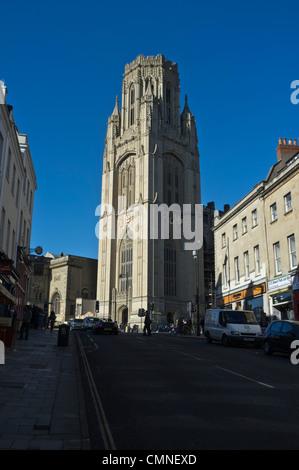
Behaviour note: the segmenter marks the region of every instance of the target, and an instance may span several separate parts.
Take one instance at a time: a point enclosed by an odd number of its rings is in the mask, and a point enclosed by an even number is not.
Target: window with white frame
[[[16,168],[14,164],[13,167],[13,171],[11,185],[11,191],[14,196],[15,188],[15,184],[16,172]]]
[[[237,225],[236,223],[233,227],[233,240],[236,240],[238,237],[238,230]]]
[[[257,210],[258,209],[256,209],[252,211],[252,227],[254,227],[258,225]]]
[[[8,220],[7,227],[6,245],[6,252],[7,256],[9,256],[9,252],[10,236],[11,224],[10,220]]]
[[[259,274],[260,272],[260,254],[259,245],[256,245],[254,248],[255,265],[255,270],[256,274]]]
[[[222,248],[226,247],[226,235],[224,232],[222,235]]]
[[[275,271],[276,275],[281,274],[282,270],[281,271],[281,266],[280,249],[280,245],[278,241],[277,243],[273,244],[274,253],[274,257]]]
[[[235,275],[235,279],[236,283],[240,281],[239,264],[239,258],[237,257],[234,258]]]
[[[276,221],[278,217],[277,216],[277,207],[276,203],[275,203],[270,206],[270,210],[271,222],[272,222]]]
[[[247,219],[245,216],[242,220],[242,234],[248,233],[247,232]]]
[[[290,269],[293,269],[297,267],[297,260],[296,251],[295,238],[294,234],[288,237],[289,254],[290,264]]]
[[[10,173],[11,157],[11,152],[9,149],[8,156],[8,157],[6,169],[6,177],[9,182],[10,177]]]
[[[227,287],[228,283],[227,270],[227,262],[226,259],[223,265],[223,281],[224,287]]]
[[[290,192],[284,196],[285,213],[287,213],[291,211],[292,209],[292,205],[291,192]]]
[[[245,278],[248,279],[249,277],[249,254],[247,250],[244,254],[244,262],[245,274]]]

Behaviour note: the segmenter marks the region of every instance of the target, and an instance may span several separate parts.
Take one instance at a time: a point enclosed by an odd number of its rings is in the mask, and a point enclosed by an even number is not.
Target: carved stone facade
[[[198,269],[200,284],[200,303],[203,307],[203,252],[199,249],[199,262],[195,265],[192,250],[185,249],[182,223],[181,228],[182,237],[178,239],[173,236],[174,224],[171,215],[168,223],[169,237],[150,237],[152,226],[151,209],[154,204],[178,205],[183,213],[183,204],[189,204],[192,209],[192,222],[194,223],[194,205],[201,203],[199,156],[195,120],[188,107],[187,97],[182,114],[180,108],[180,82],[177,64],[165,59],[162,55],[147,58],[141,55],[136,60],[126,65],[123,79],[121,112],[117,98],[114,110],[108,121],[103,160],[101,215],[99,226],[99,252],[97,297],[100,301],[100,316],[109,317],[121,324],[140,324],[139,309],[148,309],[150,304],[154,303],[152,318],[154,322],[171,322],[181,316],[187,318],[187,304],[196,295],[196,265]],[[136,208],[146,215],[142,228],[136,221]],[[139,236],[132,236],[132,231],[138,232]],[[114,220],[110,225],[109,214]],[[130,225],[135,220],[135,226]]]
[[[29,282],[27,302],[41,309],[48,315],[53,309],[58,321],[61,322],[67,321],[71,318],[79,318],[87,315],[95,315],[96,278],[97,274],[97,260],[71,255],[55,255],[48,253],[43,257],[31,256],[31,260],[33,269]]]

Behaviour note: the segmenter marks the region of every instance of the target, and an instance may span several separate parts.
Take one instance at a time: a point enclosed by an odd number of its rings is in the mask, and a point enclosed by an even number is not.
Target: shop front
[[[280,278],[272,280],[268,282],[268,289],[271,319],[291,320],[295,320],[294,307],[292,285],[292,275],[287,275]]]
[[[249,310],[253,311],[255,315],[258,322],[261,322],[263,315],[265,312],[264,306],[265,304],[266,283],[262,283],[257,285],[250,285],[243,289],[239,291],[217,299],[217,307],[222,308],[244,310]]]
[[[11,262],[7,261],[3,254],[0,254],[0,340],[4,345],[6,347],[11,347],[13,340],[13,327],[14,313],[13,306],[16,304],[17,300],[15,296],[15,286],[16,276],[14,279],[14,274],[12,264]]]

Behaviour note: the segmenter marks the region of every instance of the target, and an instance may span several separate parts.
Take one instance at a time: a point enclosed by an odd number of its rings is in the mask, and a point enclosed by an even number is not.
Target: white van
[[[262,344],[263,338],[263,334],[254,314],[253,311],[220,309],[210,309],[206,311],[204,326],[204,334],[208,342],[213,340],[220,341],[225,346],[232,344],[239,344],[243,343],[252,344],[259,346]]]

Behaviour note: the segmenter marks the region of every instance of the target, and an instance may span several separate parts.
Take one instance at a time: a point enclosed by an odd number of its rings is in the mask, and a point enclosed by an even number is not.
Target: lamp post
[[[197,315],[196,319],[197,323],[197,336],[200,336],[199,314],[199,281],[198,262],[198,254],[196,250],[194,250],[193,253],[193,257],[195,262],[196,278],[196,307]]]

